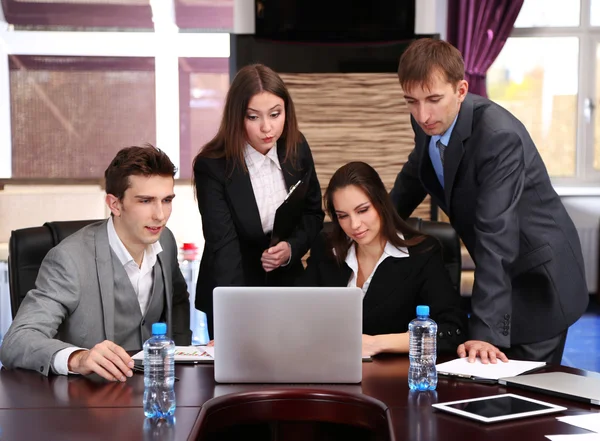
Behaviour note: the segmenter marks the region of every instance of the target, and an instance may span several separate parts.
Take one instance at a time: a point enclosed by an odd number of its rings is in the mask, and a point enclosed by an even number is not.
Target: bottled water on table
[[[410,362],[408,378],[409,388],[412,390],[435,390],[438,381],[436,368],[437,340],[437,325],[429,316],[429,307],[425,305],[419,305],[416,309],[417,317],[409,323],[409,358]]]
[[[174,375],[174,360],[175,346],[174,342],[167,337],[167,327],[165,323],[154,323],[152,326],[152,337],[145,342],[143,346],[144,356],[144,382],[145,388],[143,402],[145,416],[151,418],[166,418],[174,414],[176,406],[174,387],[175,376]]]

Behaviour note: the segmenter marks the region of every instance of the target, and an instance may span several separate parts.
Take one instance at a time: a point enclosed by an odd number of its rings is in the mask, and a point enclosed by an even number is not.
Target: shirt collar
[[[246,144],[244,151],[244,156],[246,164],[249,168],[259,168],[263,165],[264,161],[268,159],[272,161],[280,171],[281,167],[279,160],[277,152],[277,144],[275,143],[273,147],[269,151],[266,155],[264,155],[253,148],[250,144]]]
[[[403,258],[409,257],[409,253],[406,247],[402,247],[398,248],[392,244],[388,241],[385,246],[383,252],[382,256],[380,257],[379,262],[383,261],[386,257]],[[349,249],[345,261],[346,263],[356,275],[358,272],[358,264],[356,254],[356,244],[353,242]],[[401,233],[397,233],[399,238],[404,239],[404,237]]]
[[[444,146],[448,146],[449,144],[450,138],[458,117],[458,113],[454,120],[450,126],[445,132],[442,136],[438,135],[432,136],[433,143],[437,143],[439,139]]]
[[[109,244],[112,249],[123,266],[124,266],[130,262],[135,262],[133,258],[119,237],[114,226],[113,216],[110,216],[107,224],[107,228]],[[142,265],[147,264],[152,268],[156,262],[158,254],[163,250],[158,240],[156,242],[147,246],[144,252],[144,256]]]

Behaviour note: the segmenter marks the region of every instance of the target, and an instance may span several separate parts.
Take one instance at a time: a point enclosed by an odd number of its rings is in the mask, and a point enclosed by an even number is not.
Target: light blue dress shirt
[[[439,140],[447,147],[449,143],[452,132],[458,117],[458,113],[453,122],[443,135],[435,135],[431,137],[429,145],[429,155],[433,166],[437,176],[442,188],[444,188],[444,182],[443,165],[441,159],[439,150],[437,146],[437,141]]]

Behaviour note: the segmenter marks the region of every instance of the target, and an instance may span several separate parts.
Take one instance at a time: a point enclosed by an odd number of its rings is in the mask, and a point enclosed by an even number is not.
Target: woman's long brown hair
[[[345,233],[339,223],[334,206],[333,199],[335,192],[349,186],[356,186],[364,192],[379,215],[381,220],[381,234],[384,239],[397,247],[411,247],[420,243],[426,238],[420,232],[410,227],[398,214],[394,208],[391,200],[379,175],[374,168],[363,162],[350,162],[337,170],[331,178],[324,196],[326,210],[334,226],[328,237],[328,249],[333,248],[336,261],[341,265],[345,260],[352,241]],[[409,238],[402,239],[398,236],[398,232]]]
[[[295,166],[297,155],[297,146],[303,140],[299,130],[293,102],[285,84],[278,74],[268,67],[261,64],[253,64],[244,67],[238,71],[229,88],[219,129],[214,138],[201,148],[194,160],[194,167],[197,160],[202,157],[215,158],[225,158],[229,175],[237,167],[247,170],[244,159],[244,149],[247,142],[247,138],[244,123],[249,103],[253,96],[263,92],[270,92],[283,100],[285,108],[285,121],[281,138],[285,140],[285,156],[284,161],[290,161]]]

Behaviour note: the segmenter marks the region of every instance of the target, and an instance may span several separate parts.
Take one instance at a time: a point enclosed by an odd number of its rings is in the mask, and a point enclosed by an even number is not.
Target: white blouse
[[[262,229],[265,234],[272,231],[276,209],[283,203],[287,195],[287,191],[282,169],[277,154],[277,147],[275,144],[265,156],[248,144],[247,143],[244,152],[244,157],[249,173],[252,186],[261,220]]]

